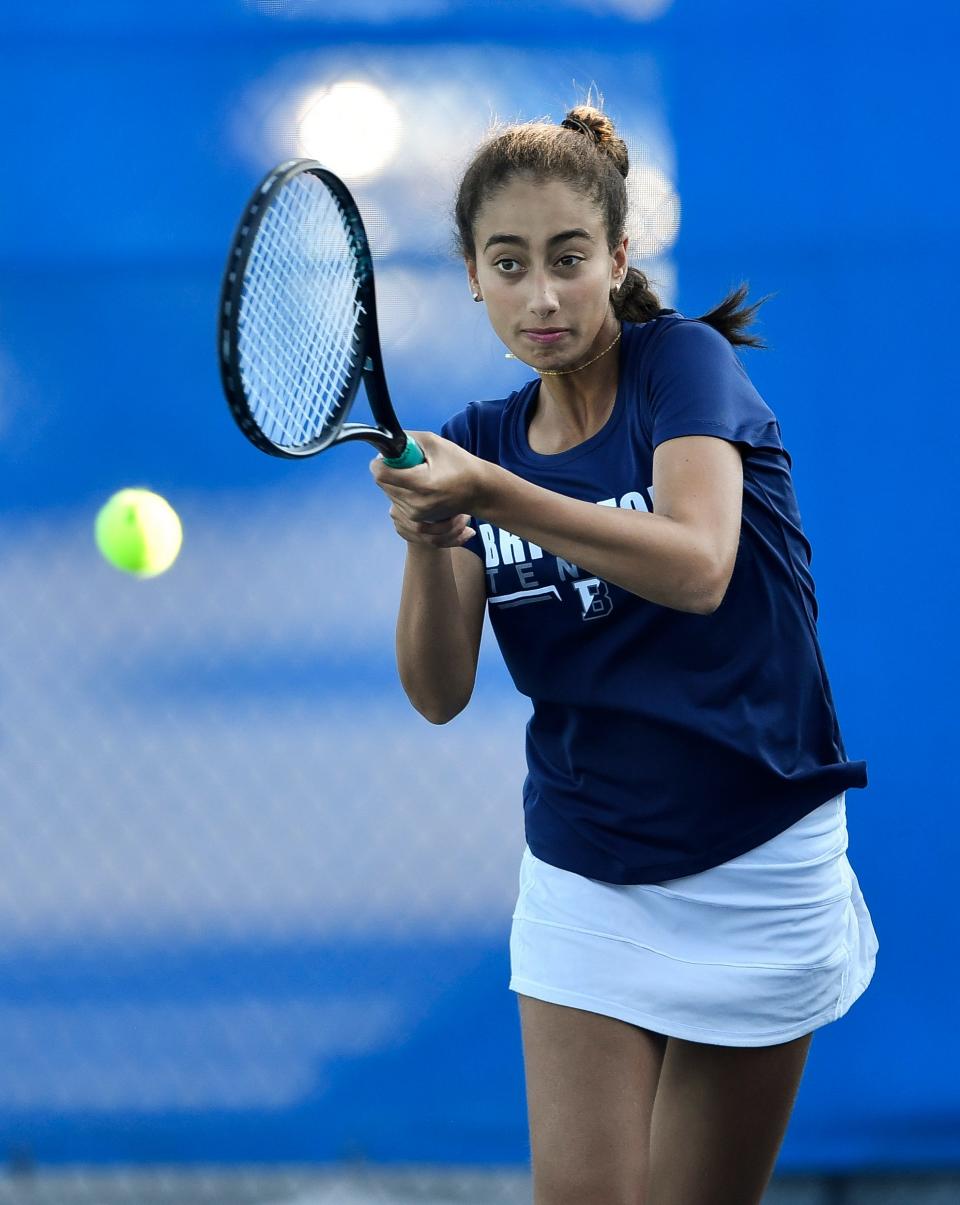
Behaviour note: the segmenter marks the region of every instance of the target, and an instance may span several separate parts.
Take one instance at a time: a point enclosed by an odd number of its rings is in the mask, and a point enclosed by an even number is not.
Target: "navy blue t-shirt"
[[[477,535],[466,545],[484,561],[490,622],[514,683],[534,703],[526,740],[528,773],[523,791],[526,842],[537,859],[609,884],[654,883],[700,872],[756,848],[843,790],[867,786],[866,762],[847,760],[819,642],[810,545],[804,534],[778,420],[751,383],[730,341],[705,322],[665,309],[648,323],[623,322],[616,401],[607,423],[588,440],[555,455],[532,451],[526,435],[539,376],[503,400],[472,402],[444,424],[441,434],[476,455],[557,493],[607,506],[653,511],[652,470],[654,448],[664,440],[687,435],[711,435],[734,442],[742,453],[744,477],[741,533],[734,573],[720,608],[708,616],[687,613],[645,600],[475,516]]]

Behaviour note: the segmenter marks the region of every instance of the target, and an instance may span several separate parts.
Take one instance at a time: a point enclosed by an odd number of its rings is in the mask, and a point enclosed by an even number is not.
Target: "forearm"
[[[432,723],[446,722],[464,708],[472,693],[476,669],[476,655],[458,594],[450,549],[428,547],[408,543],[396,634],[396,650],[398,671],[404,690],[414,707]]]
[[[715,607],[716,573],[711,558],[691,528],[665,515],[603,506],[570,498],[533,484],[491,463],[484,467],[484,478],[477,506],[478,516],[601,578],[655,603],[690,613],[707,614]]]

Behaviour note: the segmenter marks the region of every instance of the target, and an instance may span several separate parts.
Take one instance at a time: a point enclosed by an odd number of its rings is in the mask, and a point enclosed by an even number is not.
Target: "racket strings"
[[[331,246],[329,223],[319,239],[320,273],[309,245],[315,222],[306,188],[298,188],[299,181],[286,189],[271,212],[264,219],[255,263],[250,271],[247,317],[252,316],[255,297],[263,321],[249,344],[254,356],[251,366],[257,411],[254,417],[273,441],[293,446],[307,442],[330,420],[343,386],[343,349],[337,345],[335,329],[343,320],[346,299],[342,288],[329,291],[331,274],[326,262],[343,247]],[[319,277],[327,277],[326,312],[319,310],[320,297],[314,292],[311,305],[309,284],[320,285]],[[342,235],[338,214],[334,213],[334,235]]]
[[[305,442],[329,421],[352,367],[349,344],[353,338],[355,289],[345,231],[332,197],[313,177],[303,177],[284,189],[260,228],[257,261],[251,271],[251,303],[255,294],[273,306],[271,313],[276,324],[272,340],[260,336],[255,346],[260,378],[264,422],[273,422],[272,438],[294,444]]]
[[[279,190],[261,221],[247,263],[237,324],[241,375],[255,422],[271,441],[283,447],[301,447],[317,439],[336,424],[355,374],[358,351],[356,329],[363,308],[358,298],[357,259],[350,232],[334,195],[312,174],[300,174]]]

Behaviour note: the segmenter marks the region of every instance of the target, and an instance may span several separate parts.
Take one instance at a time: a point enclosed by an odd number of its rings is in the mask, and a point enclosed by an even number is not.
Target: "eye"
[[[560,258],[557,262],[567,267],[573,268],[585,258],[571,253]],[[503,268],[503,264],[518,264],[519,261],[509,258],[504,258],[496,262],[497,268]],[[502,274],[509,275],[515,275],[519,273],[510,269],[505,269]],[[567,265],[563,263],[567,260],[574,261]]]

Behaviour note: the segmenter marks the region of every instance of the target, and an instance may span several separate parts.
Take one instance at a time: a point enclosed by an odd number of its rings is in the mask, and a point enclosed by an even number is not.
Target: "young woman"
[[[444,425],[442,437],[418,431],[427,463],[405,472],[370,464],[408,551],[396,634],[399,675],[413,706],[433,723],[446,723],[466,706],[473,690],[485,607],[515,685],[533,701],[523,796],[526,842],[510,944],[512,979],[520,1007],[536,1205],[745,1205],[760,1201],[776,1162],[815,1029],[843,1016],[871,980],[879,943],[847,857],[845,791],[867,785],[866,764],[846,757],[817,634],[817,608],[810,559],[778,421],[751,383],[732,345],[763,346],[744,331],[758,305],[741,310],[745,287],[699,319],[662,307],[641,272],[627,265],[627,150],[605,113],[583,104],[558,125],[528,123],[497,132],[481,146],[461,179],[454,215],[468,282],[500,339],[538,375],[506,399],[471,403]]]

